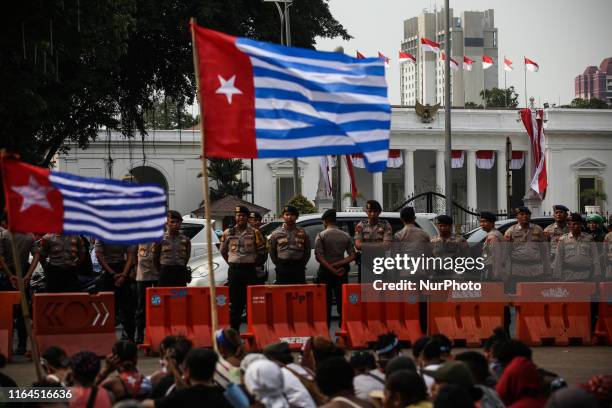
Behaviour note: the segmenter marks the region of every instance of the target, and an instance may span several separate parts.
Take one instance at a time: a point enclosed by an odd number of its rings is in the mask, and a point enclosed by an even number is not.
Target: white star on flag
[[[228,103],[231,104],[232,102],[232,98],[233,94],[242,94],[242,91],[235,87],[234,84],[237,75],[234,75],[226,81],[222,76],[218,75],[219,80],[221,85],[216,91],[217,94],[225,94],[227,98]]]
[[[13,186],[12,189],[23,197],[23,201],[19,212],[23,212],[32,206],[37,205],[48,210],[52,210],[52,207],[48,200],[47,194],[55,189],[40,185],[36,180],[34,176],[30,176],[28,185],[17,186]]]

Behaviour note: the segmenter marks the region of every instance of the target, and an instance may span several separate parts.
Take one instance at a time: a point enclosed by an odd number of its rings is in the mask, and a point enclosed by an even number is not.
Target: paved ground
[[[544,347],[534,348],[534,360],[537,365],[562,376],[570,383],[579,383],[584,382],[594,374],[612,374],[612,347],[585,347]],[[34,367],[31,360],[20,357],[16,357],[14,362],[7,365],[2,371],[13,378],[21,386],[26,386],[30,384],[35,375]],[[144,373],[152,373],[158,366],[158,357],[146,357],[142,355],[138,365]],[[410,355],[410,350],[405,350],[406,354]],[[459,352],[464,349],[457,349],[453,352]]]

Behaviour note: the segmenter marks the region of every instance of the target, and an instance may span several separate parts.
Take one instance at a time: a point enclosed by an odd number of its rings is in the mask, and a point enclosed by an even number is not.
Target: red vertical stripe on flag
[[[351,196],[353,200],[356,200],[357,198],[358,193],[354,171],[351,155],[346,155],[345,157],[349,174],[351,186]]]

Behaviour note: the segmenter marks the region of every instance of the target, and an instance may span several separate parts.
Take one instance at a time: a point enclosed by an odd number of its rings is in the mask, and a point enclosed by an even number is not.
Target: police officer
[[[262,259],[263,264],[259,264],[255,266],[256,276],[256,284],[262,285],[267,283],[268,276],[267,272],[265,268],[265,262],[268,256],[264,255]],[[260,228],[262,224],[262,215],[258,212],[251,212],[248,219],[248,224],[253,228],[260,231]],[[267,239],[262,232],[262,237],[264,241],[264,245],[266,253],[269,249],[269,244]]]
[[[444,259],[447,258],[468,257],[469,253],[469,248],[466,241],[461,235],[457,235],[452,232],[453,223],[453,219],[450,215],[441,214],[436,219],[439,234],[431,238],[432,250],[432,255],[438,258],[442,258],[442,264],[445,264]],[[456,278],[461,277],[453,271],[443,270],[436,270],[436,277],[439,278],[451,277]]]
[[[589,234],[583,234],[581,230],[583,221],[581,215],[577,213],[572,213],[569,218],[569,232],[565,234],[559,239],[555,259],[555,267],[553,271],[553,277],[555,280],[568,281],[587,281],[592,278],[600,278],[600,270],[599,255],[592,236]]]
[[[544,234],[546,241],[550,242],[550,256],[551,262],[553,262],[559,240],[561,236],[569,232],[567,224],[567,218],[569,210],[566,206],[558,204],[557,205],[553,205],[554,217],[555,222],[544,229]]]
[[[390,244],[392,240],[392,228],[389,222],[385,220],[380,220],[379,217],[382,211],[382,208],[379,202],[375,200],[369,200],[366,202],[365,211],[368,219],[360,222],[356,225],[354,237],[355,243],[355,247],[357,251],[356,256],[358,268],[358,279],[361,283],[361,257],[362,243],[366,242],[371,243],[381,243]]]
[[[499,279],[502,277],[502,269],[503,255],[502,242],[504,242],[503,234],[496,229],[495,226],[496,217],[494,213],[486,211],[480,213],[480,226],[487,234],[483,245],[482,252],[485,268],[482,274],[482,279],[486,280]]]
[[[123,338],[132,341],[134,340],[135,327],[134,322],[135,302],[134,295],[132,291],[131,279],[129,275],[131,268],[135,261],[134,249],[127,246],[108,244],[101,240],[97,239],[95,243],[95,251],[97,259],[104,272],[102,278],[102,290],[107,291],[113,291],[115,296],[115,306],[117,311],[118,321],[121,322],[124,331]]]
[[[525,206],[517,207],[517,224],[513,225],[505,232],[504,237],[505,242],[508,242],[505,249],[505,258],[509,265],[510,271],[504,273],[509,290],[514,291],[514,282],[508,282],[509,280],[516,279],[523,281],[540,281],[549,276],[550,267],[548,255],[549,254],[544,244],[546,239],[542,228],[535,224],[530,223],[531,211]]]
[[[79,279],[79,271],[86,261],[88,254],[83,238],[78,235],[68,235],[51,233],[43,236],[42,238],[34,248],[34,255],[27,275],[31,276],[39,261],[43,264],[47,292],[77,292],[81,290],[81,285]]]
[[[316,259],[320,264],[318,272],[318,279],[320,283],[326,284],[328,317],[328,324],[331,320],[331,314],[332,294],[336,302],[337,310],[341,321],[342,311],[342,301],[341,296],[343,284],[348,283],[348,273],[350,269],[350,264],[355,258],[355,251],[353,239],[345,232],[337,228],[336,223],[336,211],[333,209],[328,209],[323,213],[322,218],[325,229],[318,234],[315,241],[315,253]]]
[[[270,257],[272,261],[276,266],[276,284],[305,284],[305,267],[311,255],[310,239],[303,228],[296,226],[296,221],[299,216],[298,208],[289,205],[284,207],[283,212],[283,217],[284,221],[283,225],[272,232],[269,241]]]
[[[146,321],[146,288],[157,286],[159,278],[159,271],[155,262],[154,255],[157,249],[159,243],[155,242],[142,243],[137,246],[136,290],[137,296],[137,306],[135,315],[136,331],[136,343],[141,344],[144,339],[144,332]]]
[[[599,243],[603,242],[604,238],[606,234],[606,231],[603,225],[604,221],[603,217],[598,214],[589,214],[586,219],[587,226],[587,230],[592,236],[594,241]]]
[[[265,244],[261,232],[248,225],[247,220],[249,213],[248,207],[240,206],[235,208],[235,226],[225,230],[221,237],[220,252],[229,265],[228,276],[230,303],[230,323],[232,328],[239,331],[242,314],[245,308],[247,300],[247,287],[256,282],[256,275],[255,266],[265,262]]]
[[[191,243],[188,237],[180,233],[180,229],[182,222],[182,216],[176,211],[170,209],[167,213],[166,231],[162,240],[155,248],[155,262],[159,269],[159,279],[158,283],[160,287],[182,286],[186,286],[191,280],[190,272],[187,267],[191,252]]]
[[[605,279],[612,279],[612,231],[609,231],[604,238],[603,255],[603,260],[605,267]],[[612,225],[612,222],[609,224]]]

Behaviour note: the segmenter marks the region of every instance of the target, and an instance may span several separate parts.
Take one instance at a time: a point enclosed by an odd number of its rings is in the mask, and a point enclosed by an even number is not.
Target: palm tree
[[[227,196],[233,196],[241,198],[250,193],[249,189],[250,183],[240,180],[240,172],[251,169],[245,165],[241,159],[216,159],[210,158],[208,161],[208,172],[209,178],[213,181],[216,186],[210,188],[211,199],[214,201]]]

